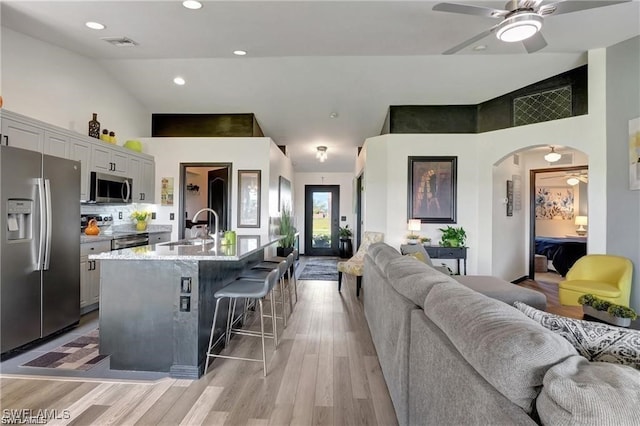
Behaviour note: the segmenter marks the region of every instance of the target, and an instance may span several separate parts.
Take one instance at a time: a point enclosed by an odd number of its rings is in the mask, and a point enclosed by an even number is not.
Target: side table
[[[432,246],[425,246],[424,247],[427,252],[432,259],[455,259],[457,264],[457,269],[456,274],[461,274],[460,264],[460,260],[463,260],[464,271],[464,275],[466,275],[466,267],[467,251],[467,247],[454,247]]]

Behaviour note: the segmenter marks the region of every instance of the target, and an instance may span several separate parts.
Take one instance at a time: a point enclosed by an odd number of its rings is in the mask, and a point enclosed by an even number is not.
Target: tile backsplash
[[[157,212],[157,205],[144,203],[133,203],[131,204],[110,205],[96,204],[81,204],[81,213],[84,214],[111,215],[113,218],[113,225],[121,225],[134,223],[130,216],[135,210],[142,211]],[[119,219],[121,212],[122,214],[122,219]]]

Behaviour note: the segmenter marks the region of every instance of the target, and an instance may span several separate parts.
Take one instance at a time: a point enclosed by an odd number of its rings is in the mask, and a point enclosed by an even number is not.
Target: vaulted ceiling
[[[353,171],[356,150],[366,139],[379,134],[389,105],[430,105],[478,103],[584,64],[587,50],[609,46],[640,34],[640,2],[634,1],[545,18],[542,32],[549,45],[537,53],[527,54],[521,43],[503,43],[491,35],[452,56],[441,53],[498,23],[494,18],[432,11],[434,1],[204,1],[201,10],[188,10],[177,0],[143,1],[6,1],[2,2],[2,25],[86,56],[102,63],[150,112],[217,113],[255,113],[264,133],[281,145],[287,145],[296,171]],[[114,47],[101,37],[127,37],[138,44],[134,47]],[[329,160],[321,164],[315,159],[315,146],[327,145]],[[107,26],[101,32],[86,28],[85,21],[99,21]],[[502,9],[505,1],[464,2]],[[187,83],[177,87],[172,81],[179,74]],[[234,56],[233,50],[247,50],[247,56]],[[480,43],[485,49],[474,50]]]

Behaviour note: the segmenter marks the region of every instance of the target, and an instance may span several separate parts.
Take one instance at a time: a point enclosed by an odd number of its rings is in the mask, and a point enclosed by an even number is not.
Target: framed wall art
[[[261,189],[261,170],[238,170],[238,216],[237,224],[238,228],[260,228],[260,213],[261,199],[260,195]]]
[[[640,190],[640,117],[629,121],[629,170],[630,190]]]
[[[278,211],[280,212],[283,206],[287,206],[291,209],[293,208],[292,204],[291,189],[291,182],[283,176],[279,176],[278,199]]]
[[[409,156],[408,161],[408,219],[420,219],[422,223],[456,223],[456,201],[457,157],[447,157],[443,156],[433,157],[425,157]]]

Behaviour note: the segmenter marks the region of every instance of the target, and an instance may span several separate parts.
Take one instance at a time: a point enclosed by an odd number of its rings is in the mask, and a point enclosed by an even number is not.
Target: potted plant
[[[584,314],[616,326],[627,327],[630,325],[631,321],[637,318],[636,312],[631,308],[615,304],[599,298],[591,294],[586,294],[579,297],[578,302],[583,305],[583,310]]]
[[[136,223],[136,230],[138,231],[142,231],[146,230],[147,226],[147,222],[149,218],[152,215],[148,212],[144,211],[139,211],[135,210],[131,215],[131,217]]]
[[[466,233],[463,227],[454,227],[448,226],[445,228],[441,228],[438,230],[442,231],[441,241],[440,244],[446,247],[464,247],[466,239]]]
[[[340,246],[339,249],[341,258],[350,258],[353,252],[351,238],[353,234],[351,229],[350,229],[348,224],[343,227],[339,227]]]
[[[279,245],[277,248],[277,255],[283,257],[288,256],[293,250],[295,242],[295,237],[296,229],[293,224],[290,207],[286,205],[281,208],[279,231],[280,236],[281,235],[285,237],[280,240]]]
[[[407,237],[407,244],[417,244],[420,239],[420,235],[416,234],[412,233],[407,234],[406,239]]]
[[[420,241],[423,245],[430,246],[431,244],[431,238],[429,237],[422,237],[421,236]]]

